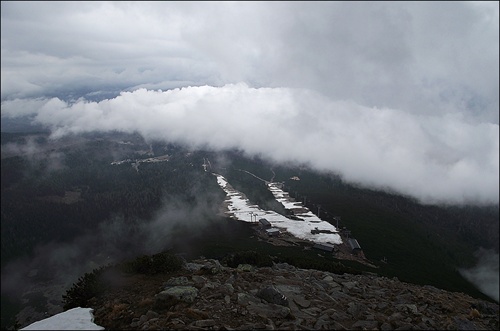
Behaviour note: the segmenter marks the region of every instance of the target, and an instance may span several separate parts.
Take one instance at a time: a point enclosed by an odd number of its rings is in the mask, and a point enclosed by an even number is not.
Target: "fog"
[[[242,82],[252,87],[286,87],[311,89],[333,100],[350,100],[367,107],[388,108],[419,114],[464,113],[479,121],[498,123],[499,95],[499,33],[498,2],[201,2],[5,2],[1,3],[2,73],[1,100],[8,99],[53,96],[72,98],[145,88],[153,90],[192,86],[220,86]]]
[[[475,267],[470,269],[460,269],[460,273],[481,291],[489,296],[499,302],[499,253],[491,250],[480,249],[474,253],[478,261]]]
[[[389,191],[411,197],[425,204],[499,204],[499,128],[497,124],[472,122],[458,114],[432,115],[419,115],[388,108],[371,108],[348,101],[333,101],[310,90],[283,88],[252,88],[241,82],[220,87],[201,86],[162,91],[141,89],[131,92],[122,92],[118,97],[97,102],[91,102],[81,99],[71,103],[56,98],[41,100],[24,105],[21,100],[5,101],[2,105],[3,116],[32,115],[35,122],[51,128],[53,139],[67,134],[95,131],[112,131],[137,132],[146,138],[186,144],[194,147],[218,150],[238,149],[250,156],[258,156],[274,162],[294,162],[308,165],[314,170],[339,174],[345,181],[367,187]]]
[[[120,131],[141,134],[145,139],[181,143],[191,147],[221,151],[232,149],[273,162],[306,165],[316,171],[338,175],[347,183],[403,195],[424,204],[445,205],[499,205],[499,2],[177,2],[41,2],[1,1],[1,119],[33,118],[33,123],[49,128],[52,140],[73,133]],[[29,288],[35,278],[25,275],[36,269],[54,273],[63,280],[73,279],[95,265],[123,257],[129,246],[145,252],[163,247],[169,239],[172,227],[185,219],[196,220],[207,206],[200,200],[195,208],[187,208],[180,202],[165,200],[165,206],[154,219],[135,225],[123,224],[119,215],[105,223],[94,233],[83,234],[72,242],[61,245],[50,243],[38,247],[34,259],[17,261],[2,272],[2,293]],[[36,153],[39,147],[34,140],[20,145],[2,145],[2,155],[25,154],[33,164],[48,162],[48,171],[63,167],[63,155]],[[485,283],[483,266],[493,265],[497,278],[487,277],[498,284],[498,259],[486,259],[480,253],[477,268],[462,272],[472,283]],[[128,236],[131,230],[135,233],[133,241]]]
[[[43,307],[38,307],[36,313],[30,308],[25,308],[26,312],[21,314],[39,314],[38,319],[45,318],[40,308],[52,314],[62,312],[62,296],[84,274],[102,266],[118,263],[145,254],[152,255],[169,249],[176,245],[182,244],[184,250],[189,253],[189,237],[178,238],[179,227],[186,229],[198,229],[192,232],[194,236],[202,233],[218,206],[207,204],[208,194],[200,194],[195,183],[191,190],[198,192],[196,201],[188,204],[178,198],[165,196],[162,205],[155,213],[152,219],[125,221],[122,215],[115,215],[109,219],[101,222],[96,229],[89,229],[68,242],[54,242],[42,243],[36,246],[31,257],[19,258],[10,262],[2,269],[1,284],[2,296],[6,296],[15,302],[35,293],[43,293],[47,300],[47,304]],[[27,307],[37,304],[30,301]]]
[[[139,133],[145,137],[179,142],[221,150],[233,148],[277,162],[286,161],[310,164],[316,170],[336,173],[348,182],[413,197],[423,203],[444,204],[498,204],[499,96],[499,2],[95,2],[2,2],[1,118],[17,118],[27,115],[35,116],[35,122],[51,127],[54,138],[69,133],[117,130]]]

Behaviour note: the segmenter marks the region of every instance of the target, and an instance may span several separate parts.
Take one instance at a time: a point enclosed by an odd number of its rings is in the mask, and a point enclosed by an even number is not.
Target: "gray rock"
[[[198,291],[195,287],[189,286],[175,286],[161,292],[156,296],[158,300],[170,300],[174,298],[178,300],[190,303],[194,302],[195,299],[198,295]]]
[[[337,303],[338,300],[335,298],[329,295],[325,292],[321,291],[321,292],[316,293],[317,299],[319,299],[326,302],[332,302]]]
[[[401,312],[406,313],[418,314],[418,310],[416,305],[414,304],[398,304],[400,305],[396,305],[396,309]]]
[[[330,309],[326,309],[322,311],[324,313],[322,314],[328,315],[329,318],[332,319],[333,314],[337,313],[337,310],[333,308],[328,308]]]
[[[148,321],[149,324],[153,323],[159,320],[159,318],[157,317],[153,318],[152,318],[149,320]]]
[[[394,321],[398,321],[403,319],[403,315],[399,312],[396,312],[394,313],[390,316],[388,317],[388,321],[392,322]]]
[[[206,319],[204,320],[198,320],[193,323],[195,327],[202,327],[202,328],[206,327],[210,327],[216,325],[216,321],[212,319]]]
[[[278,284],[279,285],[275,285],[275,286],[279,291],[285,295],[300,294],[302,293],[302,289],[301,286],[296,285]],[[286,278],[282,281],[287,282]]]
[[[209,282],[208,281],[208,279],[202,276],[194,275],[192,276],[192,280],[195,286],[199,288],[203,287],[205,283]]]
[[[176,286],[185,286],[194,284],[185,277],[183,276],[181,277],[177,277],[171,278],[164,284],[166,288]]]
[[[255,303],[253,304],[249,304],[247,307],[248,312],[254,315],[260,316],[264,318],[283,318],[287,317],[290,313],[290,309],[288,307],[284,307],[280,305],[259,303]]]
[[[326,275],[323,279],[323,281],[327,282],[331,282],[335,279],[331,276],[329,275]]]
[[[159,315],[159,314],[153,311],[149,310],[146,314],[146,317],[149,319],[157,318]]]
[[[272,268],[276,270],[280,270],[295,271],[296,269],[296,267],[291,265],[287,263],[275,263]]]
[[[348,305],[347,312],[351,315],[357,319],[359,318],[367,311],[368,307],[365,305],[361,303],[354,302],[350,302]]]
[[[340,323],[336,321],[332,321],[332,322],[331,326],[332,324],[331,330],[347,330],[349,329],[345,327],[345,326]]]
[[[237,274],[232,274],[226,279],[225,283],[228,284],[234,284],[237,278]]]
[[[235,330],[261,330],[266,329],[266,325],[263,323],[246,323],[236,328]]]
[[[399,304],[407,304],[411,302],[412,301],[412,297],[411,294],[407,293],[408,294],[398,294],[395,302]]]
[[[423,316],[422,319],[422,323],[424,323],[426,325],[434,328],[436,325],[433,319],[431,318],[429,318],[425,316]]]
[[[456,326],[456,330],[478,330],[477,326],[471,321],[469,320],[457,317],[453,317],[453,320]]]
[[[204,284],[200,291],[204,292],[208,292],[215,289],[216,287],[217,289],[217,284],[210,282],[208,282]]]
[[[358,282],[344,282],[340,284],[344,285],[343,286],[349,290],[350,290],[358,286]]]
[[[322,281],[323,283],[328,285],[331,288],[335,289],[340,287],[341,285],[334,281],[334,279],[330,276],[326,276]]]
[[[233,288],[232,284],[224,284],[220,286],[218,290],[222,293],[228,295],[230,295],[234,293],[234,286]]]
[[[319,318],[314,325],[314,329],[317,330],[331,330],[333,329],[331,321],[323,319]]]
[[[440,290],[433,286],[429,285],[425,285],[421,288],[433,293],[437,293],[436,294],[440,292],[442,290]]]
[[[373,314],[369,314],[365,316],[366,320],[371,321],[375,320],[375,316]]]
[[[352,329],[371,330],[378,328],[378,322],[376,321],[361,320],[356,322],[351,326],[352,328]]]
[[[207,260],[203,266],[203,267],[199,270],[204,271],[210,274],[216,274],[221,272],[224,268],[220,263],[218,260],[211,259]]]
[[[306,308],[301,311],[312,316],[317,316],[321,314],[322,312],[323,311],[319,308],[315,307],[310,307],[312,308]]]
[[[377,308],[380,310],[382,310],[388,307],[390,305],[386,302],[381,302],[377,304]]]
[[[178,318],[173,318],[171,321],[171,322],[174,326],[175,327],[179,328],[180,327],[185,325],[185,323],[182,319]]]
[[[183,267],[189,271],[194,272],[198,271],[204,266],[203,264],[193,263],[186,263]]]
[[[268,286],[266,287],[261,289],[257,292],[256,296],[268,302],[269,303],[271,303],[288,307],[289,303],[287,297],[276,288],[277,287],[272,286]]]
[[[393,330],[393,328],[390,323],[385,322],[381,324],[380,329],[381,330],[387,331],[392,330]]]
[[[237,296],[237,303],[240,305],[245,306],[249,304],[250,302],[255,303],[261,303],[261,301],[260,299],[248,294],[244,293],[238,293]]]
[[[145,314],[140,317],[131,311],[117,311],[116,318],[130,318],[132,323],[126,325],[132,329],[196,329],[227,330],[240,329],[293,330],[356,329],[403,330],[456,329],[461,330],[498,329],[498,305],[483,302],[460,293],[454,293],[402,283],[390,278],[347,274],[339,275],[326,272],[301,269],[285,264],[263,269],[255,268],[251,271],[239,272],[234,268],[218,268],[216,260],[196,260],[196,265],[187,267],[193,270],[205,270],[189,277],[173,277],[167,280],[168,288],[157,294],[152,308],[148,306],[148,301],[135,294],[126,301],[142,300]],[[483,317],[468,321],[468,305],[475,303]],[[198,289],[191,297],[167,292],[193,287]],[[190,302],[190,305],[183,304],[180,300]],[[196,314],[204,311],[204,315]],[[162,312],[159,316],[155,311]]]
[[[350,300],[350,296],[345,293],[339,291],[333,290],[335,291],[330,292],[329,297],[333,299],[334,301],[349,300]]]
[[[311,284],[315,286],[315,287],[321,291],[326,291],[329,286],[328,287],[328,283],[324,282],[316,281],[312,281]]]
[[[311,305],[311,301],[310,301],[306,299],[302,296],[299,296],[297,295],[293,297],[293,301],[299,306],[302,308],[307,308]]]
[[[395,330],[414,330],[413,325],[412,325],[408,323],[396,323],[397,325],[395,326],[397,326]]]
[[[248,264],[239,264],[237,268],[237,271],[240,272],[251,272],[255,269],[254,268],[252,265]]]

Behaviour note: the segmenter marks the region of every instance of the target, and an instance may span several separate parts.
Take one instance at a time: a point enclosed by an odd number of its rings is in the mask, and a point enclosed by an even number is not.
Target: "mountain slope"
[[[270,267],[259,267],[247,264],[229,267],[213,259],[197,259],[184,264],[181,270],[167,274],[143,275],[113,275],[113,285],[103,294],[90,300],[90,307],[94,309],[95,323],[108,329],[217,329],[221,330],[276,329],[285,330],[308,329],[326,330],[365,329],[456,329],[460,330],[471,329],[497,330],[499,325],[499,304],[476,299],[462,293],[449,292],[430,286],[419,286],[402,282],[394,278],[379,277],[368,274],[339,274],[311,269],[301,269],[286,263],[275,263]],[[481,318],[472,319],[469,314],[471,305],[476,305],[481,313]]]

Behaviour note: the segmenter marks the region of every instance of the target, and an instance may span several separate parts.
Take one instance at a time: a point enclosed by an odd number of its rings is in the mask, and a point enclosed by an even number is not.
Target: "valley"
[[[258,158],[250,158],[236,151],[219,152],[191,149],[185,146],[146,141],[134,134],[93,134],[53,142],[45,135],[2,134],[2,324],[12,325],[14,316],[32,319],[61,311],[61,294],[84,273],[100,266],[145,254],[151,254],[170,249],[188,258],[206,257],[221,258],[233,251],[255,250],[284,260],[293,258],[316,263],[341,263],[354,270],[397,278],[403,281],[461,292],[483,299],[492,300],[462,276],[456,269],[475,266],[475,250],[481,247],[498,252],[498,206],[441,207],[420,205],[407,198],[345,184],[337,175],[316,173],[301,165],[272,164]],[[264,217],[280,236],[270,236],[258,223]],[[347,239],[357,238],[363,254],[355,254]],[[317,244],[333,245],[332,251],[313,248]]]

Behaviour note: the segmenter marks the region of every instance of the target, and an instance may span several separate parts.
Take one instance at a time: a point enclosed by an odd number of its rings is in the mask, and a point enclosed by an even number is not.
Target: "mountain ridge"
[[[402,282],[395,278],[381,277],[370,273],[356,274],[344,273],[340,274],[312,269],[302,269],[286,263],[274,263],[270,266],[260,266],[232,261],[232,267],[215,259],[201,258],[184,263],[180,269],[172,272],[147,275],[137,273],[119,277],[115,273],[112,285],[102,294],[88,300],[89,307],[94,309],[95,323],[105,328],[126,330],[139,329],[243,330],[252,329],[283,330],[311,329],[320,330],[378,329],[383,330],[416,329],[497,330],[499,325],[499,308],[498,304],[471,297],[463,293],[445,291],[431,286],[423,286]],[[481,314],[480,318],[473,318],[470,314],[471,305],[477,306]]]

